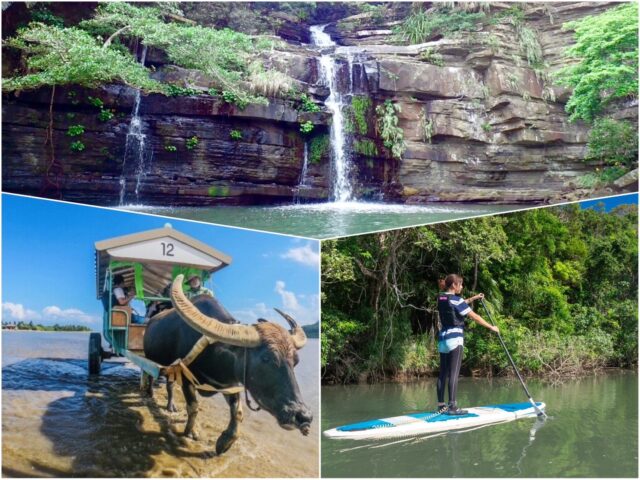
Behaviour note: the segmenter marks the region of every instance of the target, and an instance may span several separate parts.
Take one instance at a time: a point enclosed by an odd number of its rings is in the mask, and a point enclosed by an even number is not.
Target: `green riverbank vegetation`
[[[638,349],[638,323],[637,312],[638,268],[637,205],[623,205],[609,212],[598,209],[583,209],[575,204],[570,205],[326,241],[322,245],[322,299],[321,362],[323,383],[342,383],[396,379],[435,374],[439,364],[436,345],[438,281],[449,273],[460,273],[465,279],[465,299],[480,291],[486,294],[486,301],[518,366],[528,375],[563,378],[607,367],[637,367]],[[496,336],[473,324],[466,329],[462,374],[488,376],[513,374]],[[479,303],[472,308],[487,318]]]

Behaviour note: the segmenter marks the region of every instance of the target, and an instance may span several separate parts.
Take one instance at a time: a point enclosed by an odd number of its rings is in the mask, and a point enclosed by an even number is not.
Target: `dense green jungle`
[[[638,320],[637,316],[638,268],[637,205],[622,205],[608,212],[601,209],[584,209],[576,204],[326,241],[322,248],[322,378],[324,383],[342,383],[404,378],[431,374],[439,368],[436,340],[438,280],[450,273],[460,273],[464,278],[463,298],[483,291],[488,306],[516,363],[524,372],[557,380],[608,367],[637,367],[638,345]],[[512,372],[498,339],[486,329],[474,324],[466,329],[462,374],[478,376],[506,375]],[[477,302],[473,309],[486,319],[486,313]]]

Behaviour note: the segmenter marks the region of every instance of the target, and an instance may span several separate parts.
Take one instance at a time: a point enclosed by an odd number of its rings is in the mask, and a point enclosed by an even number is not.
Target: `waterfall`
[[[136,183],[135,188],[136,201],[138,201],[140,183],[146,169],[145,161],[147,155],[146,140],[146,136],[143,132],[143,124],[139,114],[139,109],[141,101],[141,93],[139,89],[136,89],[130,124],[126,137],[121,177],[119,181],[120,187],[120,192],[119,205],[124,206],[125,202],[128,171],[135,172]],[[144,66],[146,58],[147,46],[143,45],[139,62]]]
[[[333,168],[335,174],[332,187],[332,196],[335,201],[344,202],[352,200],[352,191],[349,179],[350,168],[349,161],[349,156],[346,150],[346,138],[344,127],[343,109],[344,105],[343,96],[338,89],[337,63],[333,53],[329,54],[324,53],[320,56],[319,63],[323,82],[329,87],[330,94],[325,101],[325,105],[332,114],[332,122],[330,133]],[[319,47],[335,47],[336,45],[328,34],[324,32],[326,25],[316,25],[310,27],[313,44]]]
[[[308,161],[308,143],[304,141],[303,160],[303,164],[298,186],[297,189],[296,194],[294,198],[294,203],[299,204],[300,202],[300,190],[310,187],[307,185]]]

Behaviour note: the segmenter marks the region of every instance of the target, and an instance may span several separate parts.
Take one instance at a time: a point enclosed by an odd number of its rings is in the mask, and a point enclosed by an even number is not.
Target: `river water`
[[[429,206],[417,206],[356,202],[332,202],[328,203],[292,205],[274,207],[221,206],[211,207],[158,207],[129,205],[121,208],[130,210],[224,225],[234,226],[279,233],[322,239],[425,224],[453,220],[475,216],[516,210],[524,207],[509,205],[452,204],[433,204]]]
[[[527,382],[535,401],[546,402],[549,419],[544,423],[532,418],[434,437],[414,438],[400,443],[396,440],[360,441],[322,439],[321,470],[324,477],[638,477],[638,387],[637,372],[618,372],[574,380],[556,386],[534,381]],[[387,384],[329,387],[322,387],[322,430],[359,421],[428,410],[435,405],[435,381],[430,379],[408,384]],[[460,380],[458,402],[462,407],[527,401],[517,380],[464,379]]]
[[[178,434],[184,428],[186,413],[181,392],[176,388],[177,413],[167,413],[164,385],[156,387],[154,400],[142,399],[138,392],[139,370],[121,359],[106,361],[99,379],[88,379],[87,368],[88,333],[10,332],[2,332],[2,476],[18,477],[316,477],[318,473],[319,434],[318,421],[319,394],[318,389],[319,341],[312,338],[300,352],[301,360],[295,370],[303,397],[314,413],[311,433],[306,438],[297,431],[286,431],[280,428],[273,417],[263,411],[251,412],[243,405],[245,418],[239,429],[240,439],[221,457],[215,456],[215,440],[228,423],[228,407],[222,397],[200,398],[200,412],[198,418],[200,441],[187,440]]]

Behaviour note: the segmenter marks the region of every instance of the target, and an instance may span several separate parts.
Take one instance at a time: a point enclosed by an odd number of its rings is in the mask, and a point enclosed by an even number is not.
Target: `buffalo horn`
[[[240,324],[228,324],[221,322],[215,318],[206,316],[196,308],[190,300],[185,295],[182,288],[183,280],[183,275],[178,275],[174,280],[171,289],[171,299],[174,307],[185,322],[200,333],[213,338],[223,343],[243,347],[256,347],[261,344],[261,340],[258,332],[254,327]]]
[[[306,335],[304,331],[291,316],[287,314],[276,308],[274,308],[289,324],[292,330],[290,331],[291,337],[295,347],[299,350],[299,349],[303,348],[306,343],[307,339]]]

